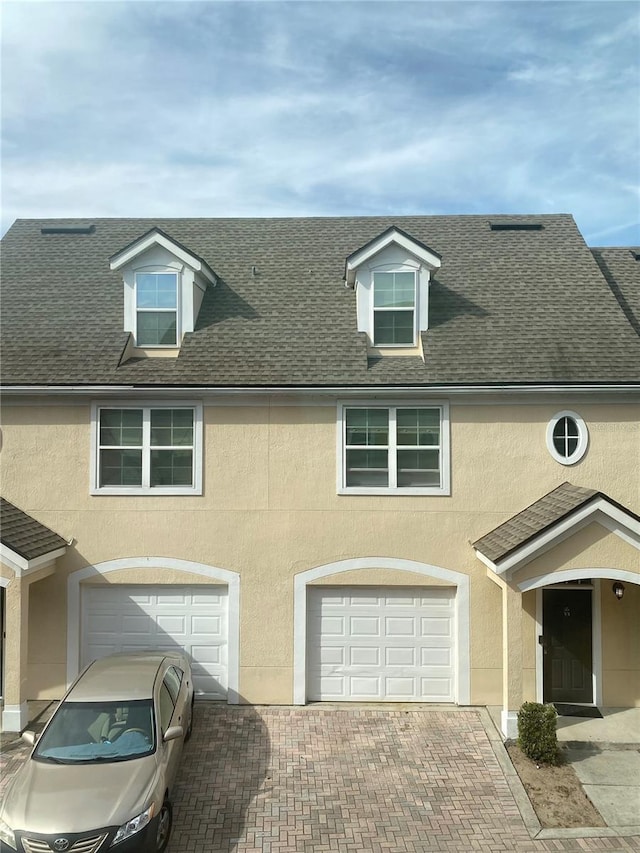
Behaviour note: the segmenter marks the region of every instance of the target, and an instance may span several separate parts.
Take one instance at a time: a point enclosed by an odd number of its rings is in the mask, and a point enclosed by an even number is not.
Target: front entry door
[[[544,684],[543,693],[545,702],[580,703],[593,703],[592,664],[592,592],[591,588],[579,589],[543,589],[543,637],[544,659],[543,672]]]

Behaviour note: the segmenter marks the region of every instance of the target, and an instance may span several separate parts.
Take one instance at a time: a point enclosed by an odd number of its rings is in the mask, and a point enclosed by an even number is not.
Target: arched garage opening
[[[412,657],[416,666],[421,667],[420,655],[410,653],[425,647],[420,637],[437,621],[449,620],[452,689],[450,700],[462,705],[470,702],[469,609],[469,576],[441,567],[410,560],[375,557],[367,557],[340,561],[316,567],[297,574],[294,580],[294,704],[304,704],[309,700],[310,670],[314,662],[310,653],[309,640],[314,618],[321,631],[322,609],[335,607],[335,614],[327,617],[334,625],[350,623],[343,648],[353,654],[354,649],[364,659],[368,654],[381,660],[392,645],[385,641],[385,630],[396,630],[404,636],[402,645],[395,644],[399,658]],[[408,573],[424,577],[424,585],[411,588],[380,585],[376,577],[382,570],[387,578],[389,572]],[[366,581],[353,587],[341,585],[339,596],[330,586],[337,575],[366,569]],[[366,633],[377,641],[353,643],[358,626],[362,626],[362,637]],[[401,696],[406,701],[427,701],[414,693]],[[368,630],[376,618],[373,611],[376,607],[380,615],[375,626]],[[442,607],[440,616],[432,616],[431,611]],[[351,659],[345,662],[347,666],[356,666],[358,662]],[[429,585],[429,579],[439,581],[438,585]],[[388,699],[383,692],[374,698]],[[355,698],[344,693],[339,698]],[[421,626],[412,630],[411,623]],[[336,643],[336,653],[342,651]],[[338,615],[342,606],[343,616]],[[392,698],[401,699],[395,693]]]
[[[201,694],[210,698],[225,698],[231,704],[238,703],[239,665],[239,611],[240,577],[235,572],[195,562],[163,557],[137,557],[109,561],[86,567],[71,574],[68,579],[67,677],[70,684],[83,666],[95,657],[113,651],[143,647],[169,648],[173,645],[182,645],[191,656],[194,670],[194,684]],[[199,583],[190,582],[189,575],[198,576]],[[185,576],[185,584],[179,583],[180,574]],[[113,583],[114,573],[121,573]]]

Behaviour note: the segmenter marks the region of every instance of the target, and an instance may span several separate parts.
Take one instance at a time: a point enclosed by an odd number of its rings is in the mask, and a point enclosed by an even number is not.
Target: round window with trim
[[[556,414],[548,424],[546,436],[547,447],[552,457],[561,464],[570,465],[579,461],[584,455],[587,449],[588,441],[588,432],[585,422],[577,413],[570,411],[564,411]]]

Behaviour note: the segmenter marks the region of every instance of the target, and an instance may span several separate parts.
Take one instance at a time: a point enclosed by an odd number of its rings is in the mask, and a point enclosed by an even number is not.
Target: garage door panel
[[[325,607],[344,606],[345,601],[344,595],[339,591],[335,591],[322,600]]]
[[[323,665],[341,666],[344,665],[346,650],[338,647],[323,647],[319,650],[320,654],[320,660]]]
[[[146,636],[150,632],[154,633],[154,624],[152,619],[145,615],[125,615],[122,619],[120,631],[124,634],[142,634]]]
[[[174,635],[184,636],[187,634],[186,625],[186,616],[182,615],[165,615],[160,612],[156,619],[158,629]]]
[[[222,618],[214,616],[201,616],[192,616],[190,622],[192,634],[196,634],[204,636],[221,637],[222,633]]]
[[[190,596],[184,593],[163,593],[163,594],[153,596],[154,601],[153,603],[161,609],[175,607],[183,608],[188,604],[190,604]]]
[[[400,699],[410,701],[415,696],[416,690],[416,683],[417,679],[412,677],[387,677],[385,680],[385,699]]]
[[[320,620],[320,628],[323,635],[333,635],[341,637],[345,636],[345,619],[341,617],[335,617],[331,618],[324,616]]]
[[[345,678],[341,676],[324,676],[322,679],[322,689],[325,698],[333,698],[340,699],[343,695],[345,691]]]
[[[418,636],[417,620],[412,616],[396,617],[386,617],[385,622],[386,636],[391,638],[394,637],[405,637],[409,636],[414,637]]]
[[[217,606],[219,607],[226,606],[226,602],[227,598],[226,593],[218,593],[212,592],[206,595],[197,592],[193,592],[191,596],[191,606],[194,608],[200,607],[208,609],[212,606]]]
[[[389,607],[414,609],[419,605],[420,599],[412,595],[408,596],[399,595],[397,596],[384,598],[384,606]]]
[[[450,618],[423,618],[421,620],[421,632],[423,636],[433,636],[438,635],[448,637],[450,637],[452,633],[452,624]]]
[[[381,626],[379,617],[365,617],[359,616],[350,618],[350,625],[351,635],[355,637],[376,637],[380,636],[380,630]]]
[[[380,665],[380,649],[377,648],[356,646],[349,649],[349,664],[352,666],[374,666],[376,667]]]
[[[381,677],[352,677],[350,680],[351,694],[358,699],[365,700],[375,700],[381,698]]]
[[[389,648],[385,649],[385,663],[387,667],[407,666],[412,667],[416,666],[417,650],[413,647],[400,647],[396,648]]]
[[[94,636],[101,634],[110,635],[113,631],[115,626],[114,625],[113,618],[108,615],[95,614],[93,618],[93,632]]]
[[[191,645],[192,653],[194,660],[197,660],[198,664],[203,667],[208,668],[215,666],[221,666],[224,662],[223,648],[219,646],[207,645]]]
[[[353,701],[382,700],[413,701],[454,701],[454,643],[455,589],[421,589],[370,588],[365,592],[356,588],[341,588],[338,594],[330,588],[309,588],[307,685],[308,699]]]
[[[123,646],[127,645],[136,650],[160,647],[160,644],[154,636],[150,640],[150,635],[146,633],[142,634],[137,634],[128,632],[130,633],[122,633],[120,642],[117,647],[111,646],[110,654],[120,650],[119,645]]]
[[[447,702],[452,690],[452,684],[449,679],[427,678],[421,678],[423,692],[428,693],[433,696],[435,701],[440,697],[440,701]]]
[[[420,664],[422,667],[435,666],[450,668],[453,662],[452,657],[452,650],[449,648],[422,648],[420,651]]]
[[[109,587],[89,586],[83,590],[82,611],[82,666],[96,658],[121,651],[135,651],[152,648],[165,651],[183,648],[191,658],[194,687],[198,694],[214,699],[226,699],[227,683],[227,602],[226,587],[171,587],[156,586],[147,588],[115,585]]]
[[[135,605],[144,606],[150,606],[156,604],[156,596],[148,593],[132,593],[129,597],[129,606]],[[109,590],[109,594],[106,597],[106,601],[116,602],[120,599],[118,593],[120,588],[116,587],[113,589]]]
[[[345,605],[349,605],[353,608],[364,607],[382,609],[383,604],[378,596],[372,593],[370,594],[360,594],[347,597],[343,597],[342,601]]]
[[[88,649],[88,660],[98,659],[98,658],[106,656],[112,653],[112,645],[96,643],[91,645]]]

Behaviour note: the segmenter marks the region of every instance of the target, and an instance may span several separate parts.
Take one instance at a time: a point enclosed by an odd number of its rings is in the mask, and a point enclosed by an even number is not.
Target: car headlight
[[[16,848],[16,844],[14,832],[4,820],[0,819],[0,840],[11,848],[15,850]]]
[[[130,837],[138,832],[148,825],[153,817],[154,811],[153,803],[151,806],[119,827],[112,842],[112,846]]]

